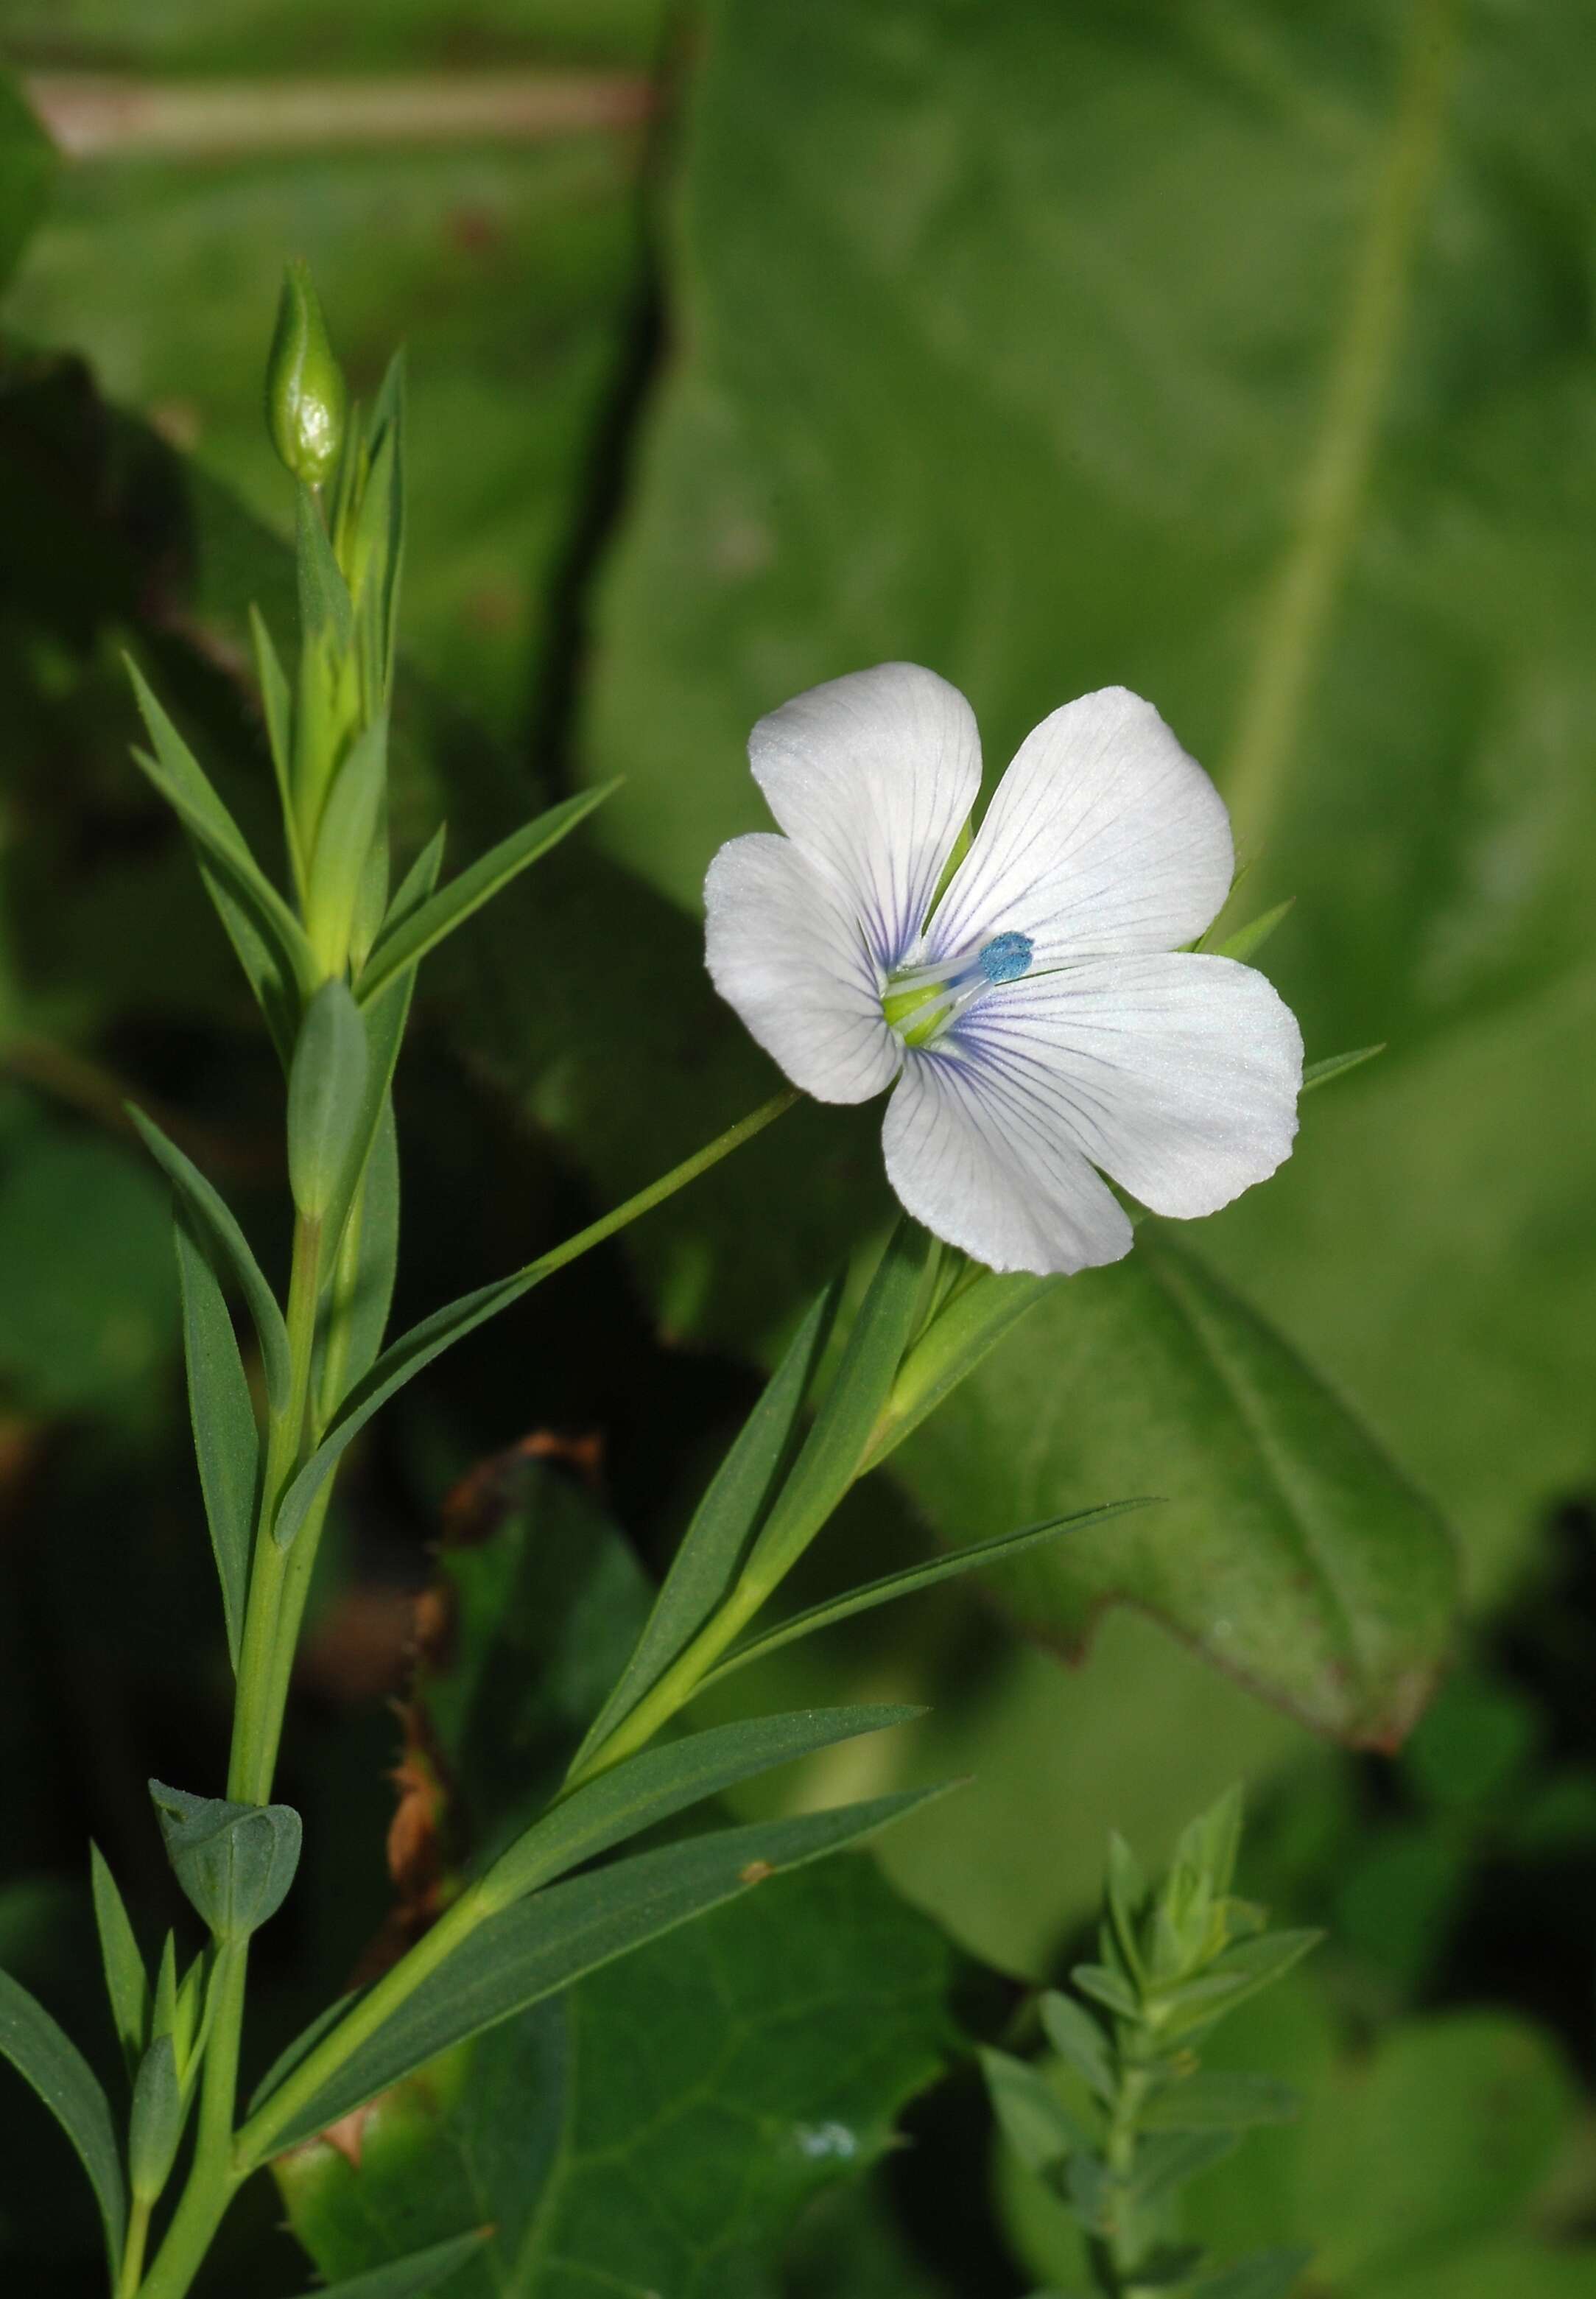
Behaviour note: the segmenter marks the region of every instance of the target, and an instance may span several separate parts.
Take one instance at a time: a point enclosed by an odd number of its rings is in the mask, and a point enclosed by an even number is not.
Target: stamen
[[[1029,970],[1033,954],[1033,946],[1030,938],[1021,932],[1009,931],[997,935],[979,952],[976,964],[988,983],[996,985],[1020,978]]]
[[[1010,931],[996,936],[973,956],[897,969],[889,979],[881,995],[884,1018],[907,1046],[918,1048],[931,1043],[993,987],[1020,978],[1029,970],[1033,956],[1033,943],[1024,934]]]

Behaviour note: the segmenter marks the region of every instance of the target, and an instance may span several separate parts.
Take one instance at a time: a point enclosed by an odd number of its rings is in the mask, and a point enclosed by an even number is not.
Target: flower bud
[[[319,485],[331,473],[343,441],[346,405],[345,383],[331,347],[321,307],[307,266],[302,261],[288,264],[267,366],[266,410],[268,427],[278,454],[292,476],[310,485]]]

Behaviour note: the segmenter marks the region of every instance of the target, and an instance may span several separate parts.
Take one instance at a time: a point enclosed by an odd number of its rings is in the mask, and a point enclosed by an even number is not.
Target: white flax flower
[[[1114,1261],[1129,1250],[1131,1221],[1096,1167],[1154,1213],[1189,1218],[1211,1213],[1273,1172],[1291,1151],[1302,1068],[1296,1020],[1262,975],[1229,959],[1182,950],[1211,924],[1231,886],[1234,852],[1226,807],[1149,703],[1118,687],[1064,705],[1029,735],[996,789],[970,849],[942,884],[981,782],[979,735],[969,703],[930,670],[890,663],[815,687],[760,720],[749,741],[751,768],[782,833],[738,836],[717,853],[706,880],[707,965],[717,989],[797,1086],[824,1102],[858,1103],[896,1083],[882,1129],[887,1176],[906,1208],[936,1234],[996,1270],[1063,1274]]]

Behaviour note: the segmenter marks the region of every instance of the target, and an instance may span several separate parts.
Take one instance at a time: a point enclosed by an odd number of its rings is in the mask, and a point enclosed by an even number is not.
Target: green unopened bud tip
[[[268,427],[281,461],[294,477],[312,486],[321,483],[332,471],[343,440],[346,404],[345,383],[331,346],[321,307],[306,263],[295,261],[287,266],[267,369],[265,399]]]

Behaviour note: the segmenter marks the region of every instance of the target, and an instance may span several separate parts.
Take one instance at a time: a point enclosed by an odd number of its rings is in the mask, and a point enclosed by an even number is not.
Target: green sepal
[[[1205,935],[1196,945],[1197,950],[1241,962],[1250,960],[1268,942],[1293,908],[1295,899],[1293,895],[1217,942],[1210,945]]]
[[[149,1978],[121,1896],[112,1872],[96,1845],[90,1841],[91,1887],[96,1928],[113,2025],[130,2080],[135,2076],[149,2030],[152,2004]]]
[[[182,1312],[187,1395],[201,1487],[220,1589],[229,1655],[236,1673],[239,1664],[250,1560],[260,1495],[260,1450],[255,1413],[232,1318],[222,1292],[214,1234],[203,1226],[187,1203],[178,1203],[174,1233]]]
[[[770,1381],[707,1487],[683,1538],[630,1659],[571,1763],[570,1776],[579,1777],[590,1755],[605,1742],[695,1637],[728,1594],[793,1448],[799,1416],[833,1326],[844,1281],[839,1274],[806,1312]]]
[[[229,1263],[244,1295],[260,1343],[268,1396],[274,1412],[285,1408],[292,1382],[289,1346],[281,1310],[236,1220],[218,1192],[178,1148],[137,1106],[128,1103],[128,1115],[203,1232]]]
[[[127,2223],[127,2196],[117,2139],[106,2095],[80,2053],[41,2005],[10,1975],[0,1970],[0,2050],[56,2117],[87,2173],[97,2200],[113,2279],[120,2268]]]
[[[153,1780],[150,1784],[170,1864],[185,1894],[217,1938],[234,1939],[248,1937],[277,1912],[292,1884],[302,1848],[302,1824],[298,1813],[285,1805],[255,1805],[196,1797]]]
[[[903,1706],[877,1706],[806,1711],[715,1726],[644,1750],[570,1792],[510,1846],[483,1877],[479,1889],[485,1903],[500,1908],[648,1829],[737,1784],[844,1741],[915,1720],[924,1710]]]
[[[401,919],[385,921],[356,983],[357,994],[363,1005],[418,965],[435,947],[518,875],[562,840],[620,784],[615,781],[563,801],[502,841]]]
[[[346,982],[336,977],[323,984],[306,1009],[290,1069],[287,1104],[287,1156],[291,1191],[298,1211],[307,1221],[321,1223],[337,1200],[348,1201],[350,1172],[365,1142],[360,1139],[369,1057],[366,1027]],[[335,1235],[324,1242],[335,1247]]]
[[[493,2232],[485,2228],[442,2242],[329,2286],[319,2285],[302,2299],[416,2299],[416,2295],[431,2294],[469,2261]]]
[[[800,1612],[737,1645],[704,1679],[701,1689],[790,1643],[860,1613],[956,1579],[971,1572],[999,1568],[1024,1553],[1068,1531],[1158,1503],[1139,1498],[1103,1505],[988,1540],[893,1573]]]
[[[171,2035],[157,2036],[143,2056],[134,2087],[128,2136],[128,2180],[135,2197],[152,2203],[163,2190],[174,2162],[185,2121],[185,2102],[178,2077],[177,2054]]]

